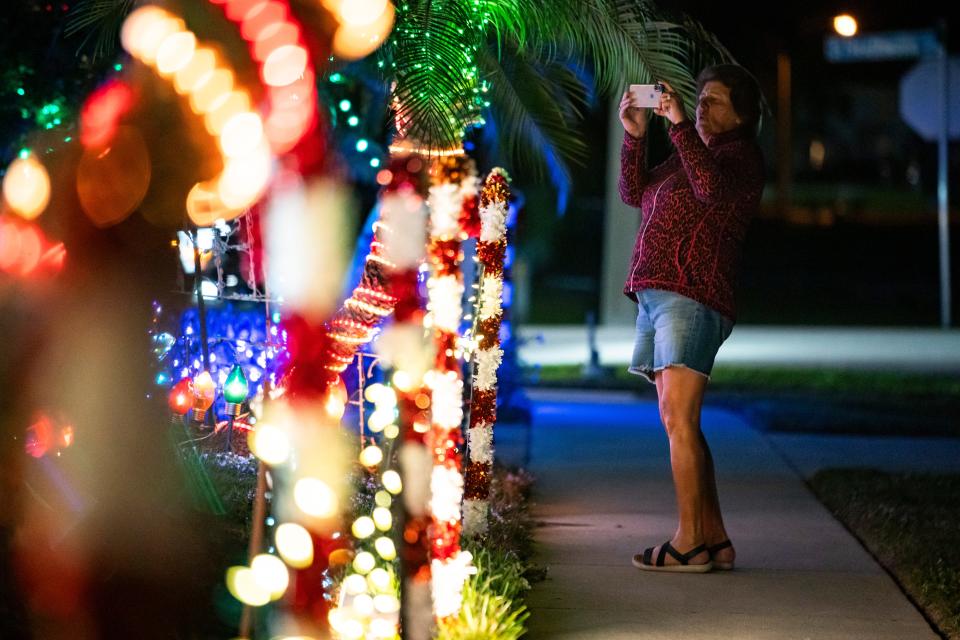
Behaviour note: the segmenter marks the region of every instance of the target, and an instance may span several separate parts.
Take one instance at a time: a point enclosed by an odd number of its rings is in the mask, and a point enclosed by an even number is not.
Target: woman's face
[[[730,99],[730,88],[718,81],[708,81],[704,85],[698,100],[696,115],[696,128],[701,137],[705,140],[710,137],[718,135],[736,128],[741,124],[740,118],[736,113]]]

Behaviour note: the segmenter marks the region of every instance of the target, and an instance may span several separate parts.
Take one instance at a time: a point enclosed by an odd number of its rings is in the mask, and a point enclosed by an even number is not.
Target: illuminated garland
[[[481,230],[477,250],[482,275],[480,292],[477,307],[475,370],[468,436],[470,461],[466,469],[464,515],[464,533],[468,536],[479,536],[486,533],[490,484],[494,455],[493,444],[493,428],[496,421],[497,373],[504,353],[500,347],[500,330],[503,313],[502,305],[504,262],[507,247],[506,228],[509,194],[508,176],[502,169],[496,168],[488,175],[480,195]]]
[[[427,284],[429,295],[427,326],[432,328],[436,352],[434,366],[426,380],[431,392],[432,421],[429,442],[433,457],[430,509],[432,520],[430,529],[432,590],[434,615],[438,618],[452,617],[460,611],[463,586],[468,576],[476,571],[471,565],[472,555],[460,549],[463,482],[461,454],[462,440],[460,429],[463,418],[463,391],[458,340],[463,313],[462,302],[464,287],[461,265],[463,258],[461,244],[466,235],[461,228],[464,204],[464,183],[476,172],[470,158],[450,156],[436,160],[434,182],[430,189],[430,231],[429,254],[431,274]],[[475,187],[475,177],[468,187]]]
[[[393,324],[387,327],[376,341],[375,349],[386,367],[393,370],[392,381],[397,400],[398,422],[402,440],[398,454],[402,477],[404,518],[402,524],[403,619],[405,638],[429,638],[431,628],[429,544],[427,533],[429,522],[428,505],[431,458],[424,439],[429,427],[429,397],[423,390],[423,377],[431,365],[432,353],[423,333],[423,310],[418,288],[419,267],[425,255],[427,215],[424,199],[426,164],[416,156],[392,157],[389,167],[377,179],[384,187],[381,197],[381,219],[376,232],[376,240],[382,244],[382,260],[388,275],[387,291],[397,299]]]
[[[228,62],[218,55],[213,47],[199,44],[195,34],[186,28],[182,19],[157,6],[147,5],[132,12],[125,21],[121,33],[121,43],[131,55],[170,81],[178,94],[189,97],[191,109],[203,118],[208,132],[217,138],[223,161],[223,170],[217,178],[194,185],[187,197],[187,212],[191,219],[200,226],[208,226],[218,219],[230,220],[238,216],[261,196],[271,176],[272,155],[264,137],[264,125],[259,115],[251,110],[251,99],[247,90],[235,86],[235,74]]]

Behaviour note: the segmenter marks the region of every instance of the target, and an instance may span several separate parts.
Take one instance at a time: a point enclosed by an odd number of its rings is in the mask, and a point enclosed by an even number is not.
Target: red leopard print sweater
[[[708,145],[704,144],[690,120],[670,128],[669,133],[677,152],[650,172],[645,167],[645,140],[625,134],[621,153],[620,196],[627,205],[642,208],[642,217],[624,290],[627,296],[636,301],[634,292],[647,288],[672,291],[696,300],[736,321],[735,285],[744,239],[750,219],[758,208],[764,182],[762,154],[755,141],[736,130],[711,138]]]

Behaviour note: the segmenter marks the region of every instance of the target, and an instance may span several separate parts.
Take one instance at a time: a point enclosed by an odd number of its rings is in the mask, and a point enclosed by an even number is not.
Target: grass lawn
[[[890,474],[867,470],[832,469],[819,472],[809,481],[820,499],[864,544],[895,577],[905,590],[948,639],[960,639],[960,545],[956,544],[960,536],[960,475],[918,475]]]

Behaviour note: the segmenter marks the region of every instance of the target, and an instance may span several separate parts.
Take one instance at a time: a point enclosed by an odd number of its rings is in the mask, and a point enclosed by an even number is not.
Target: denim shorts
[[[684,366],[709,378],[719,349],[732,331],[734,322],[722,314],[694,300],[674,292],[654,289],[644,289],[636,293],[638,304],[638,315],[636,323],[636,339],[629,372],[643,376],[652,383],[656,383],[654,373],[670,366]]]

